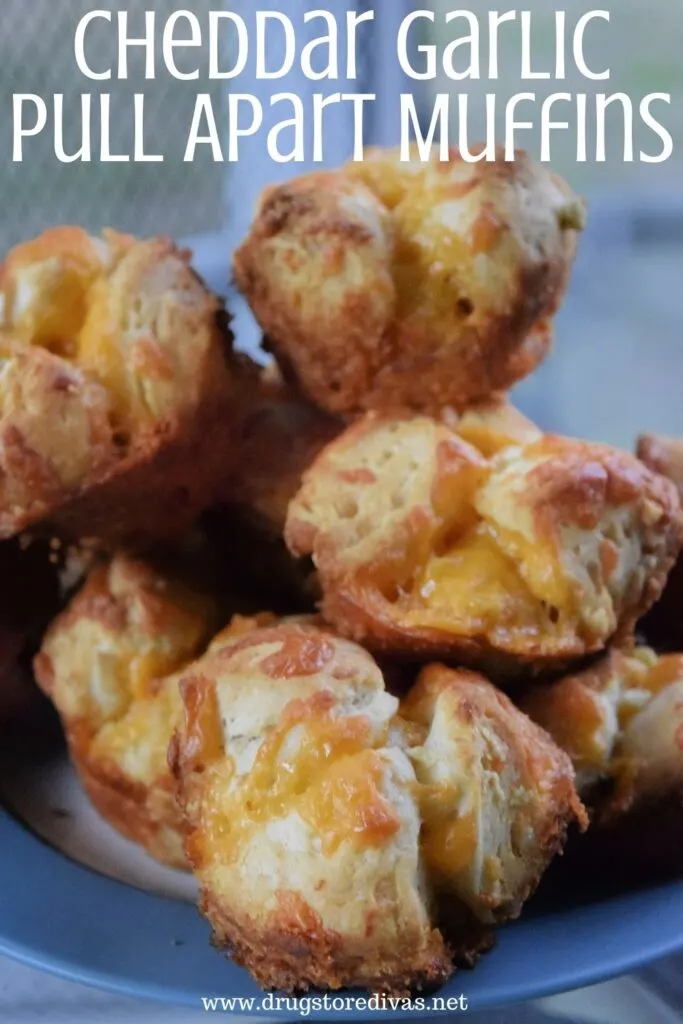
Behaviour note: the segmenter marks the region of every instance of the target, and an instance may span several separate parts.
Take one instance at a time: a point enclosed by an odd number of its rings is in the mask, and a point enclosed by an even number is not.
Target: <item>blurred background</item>
[[[484,94],[495,89],[501,104],[520,91],[626,92],[636,104],[647,92],[670,92],[673,105],[656,107],[675,139],[675,155],[665,164],[622,163],[622,117],[608,116],[608,161],[577,164],[574,133],[554,133],[553,166],[589,199],[590,219],[569,299],[559,321],[555,358],[519,390],[519,402],[546,427],[629,445],[640,428],[683,434],[680,400],[683,371],[683,6],[681,0],[603,0],[600,6],[611,13],[610,26],[599,22],[588,31],[588,59],[613,71],[610,82],[587,82],[574,73],[565,83],[521,81],[517,34],[509,33],[498,82],[406,81],[394,55],[399,22],[413,7],[435,10],[434,41],[445,46],[458,27],[445,24],[445,13],[458,7],[449,0],[374,0],[330,0],[329,10],[376,8],[376,22],[361,31],[360,77],[348,90],[376,92],[379,98],[367,142],[397,142],[399,91],[415,91],[426,114],[436,92],[469,91],[474,111],[483,111]],[[60,164],[54,156],[51,130],[26,142],[26,162],[12,164],[9,106],[0,126],[6,158],[0,161],[0,185],[5,201],[0,233],[3,250],[54,223],[78,222],[93,230],[108,225],[142,234],[162,232],[191,241],[202,271],[218,289],[227,287],[229,252],[246,230],[257,193],[269,181],[302,172],[301,166],[271,164],[262,137],[246,144],[238,165],[214,163],[209,146],[199,147],[194,164],[182,162],[197,91],[211,92],[217,116],[226,116],[228,82],[177,82],[164,69],[159,56],[156,81],[146,81],[141,48],[131,51],[128,81],[92,82],[80,75],[73,54],[73,38],[79,19],[95,5],[87,0],[2,0],[0,75],[7,104],[12,93],[64,94],[67,150],[79,148],[81,92],[112,92],[112,149],[132,153],[133,94],[145,94],[147,151],[165,153],[165,163]],[[534,24],[534,59],[539,68],[553,67],[555,8],[566,10],[569,24],[596,5],[595,0],[566,0],[559,6],[544,0],[525,0]],[[282,10],[302,25],[304,12],[320,6],[309,0],[193,0],[191,8],[204,26],[210,9],[235,9],[249,22],[255,8]],[[98,9],[128,11],[131,34],[142,36],[145,10],[154,9],[161,30],[166,17],[183,5],[171,0],[99,0]],[[337,90],[337,83],[308,83],[297,71],[284,80],[257,83],[250,66],[234,87],[267,100],[269,92]],[[117,51],[114,27],[97,21],[88,30],[88,56],[96,67],[111,67]],[[330,132],[327,156],[333,164],[349,156],[349,126],[340,120]],[[256,332],[237,302],[239,339],[247,347],[255,344]],[[538,156],[537,139],[532,132],[523,134],[526,147]],[[469,5],[486,20],[489,4]],[[188,68],[196,67],[198,50],[187,52]],[[658,143],[646,132],[649,148]]]

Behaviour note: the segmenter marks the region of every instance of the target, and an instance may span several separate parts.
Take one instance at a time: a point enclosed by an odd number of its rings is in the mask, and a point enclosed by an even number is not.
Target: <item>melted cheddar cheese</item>
[[[597,692],[581,685],[575,685],[567,688],[563,698],[562,705],[558,712],[553,712],[550,730],[557,744],[570,755],[576,768],[583,771],[603,771],[610,755],[609,743],[611,739],[605,733],[604,725],[605,711]]]
[[[79,364],[91,373],[107,389],[113,400],[120,417],[124,418],[129,402],[129,390],[130,366],[127,366],[123,351],[118,339],[119,325],[111,322],[107,312],[108,303],[107,284],[105,280],[94,281],[89,293],[87,313],[76,341],[76,357]]]
[[[66,358],[73,358],[77,353],[77,338],[87,315],[89,289],[102,269],[95,248],[83,231],[67,228],[54,231],[17,247],[10,255],[2,271],[4,327],[20,344],[42,346]]]
[[[156,693],[131,703],[125,715],[116,721],[105,724],[89,747],[89,756],[95,764],[109,760],[122,767],[129,777],[137,778],[149,785],[149,780],[161,780],[168,772],[167,757],[170,737],[180,724],[182,717],[182,706],[176,677],[170,677],[160,682]]]
[[[115,622],[112,635],[93,652],[90,670],[89,695],[92,707],[87,719],[95,723],[101,716],[100,691],[105,690],[109,694],[107,719],[102,726],[111,732],[121,725],[122,735],[131,728],[130,742],[140,734],[131,723],[138,720],[135,715],[127,723],[123,720],[133,712],[137,703],[163,698],[163,684],[167,677],[185,667],[200,651],[207,639],[215,613],[214,602],[208,597],[192,590],[183,584],[165,580],[156,587],[151,583],[134,595],[115,593],[118,606],[112,606],[111,582],[105,572],[93,574],[87,585],[87,598],[91,607],[113,608],[112,615],[121,615],[126,604],[125,617]]]
[[[460,807],[460,794],[455,786],[447,784],[435,785],[418,785],[417,792],[422,821],[421,847],[428,869],[440,876],[450,877],[468,869],[476,856],[478,845],[478,827],[477,816],[473,808],[463,811]]]
[[[336,699],[329,693],[319,693],[307,701],[297,700],[288,705],[277,724],[262,740],[250,771],[245,775],[236,775],[229,741],[223,755],[208,765],[207,791],[204,801],[210,834],[205,841],[206,847],[219,849],[222,861],[233,861],[241,856],[254,833],[269,823],[295,814],[304,821],[319,838],[324,857],[332,857],[343,843],[350,842],[358,849],[382,845],[399,831],[400,823],[393,807],[381,792],[386,768],[379,753],[370,747],[370,723],[364,716],[344,717],[335,714]],[[197,735],[196,723],[187,722],[188,736]]]

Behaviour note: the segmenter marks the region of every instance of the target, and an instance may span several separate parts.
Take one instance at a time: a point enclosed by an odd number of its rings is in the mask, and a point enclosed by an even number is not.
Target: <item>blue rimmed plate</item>
[[[174,883],[170,872],[156,877],[150,861],[148,875],[131,867],[127,884],[80,863],[50,845],[9,812],[0,810],[0,952],[67,978],[125,994],[201,1009],[203,996],[257,999],[262,995],[246,971],[229,962],[210,947],[208,927],[188,900],[192,888],[180,873]],[[682,882],[599,899],[573,893],[541,895],[521,921],[501,930],[495,949],[473,971],[459,972],[440,994],[443,998],[466,996],[471,1009],[478,1010],[544,997],[625,974],[651,961],[683,949],[683,886]],[[72,834],[82,828],[78,806],[59,810]],[[331,1012],[311,1013],[312,1020],[338,1019],[348,1014]],[[49,767],[50,776],[69,774],[63,764]],[[129,845],[116,836],[119,854]],[[372,1018],[388,1019],[392,1014],[379,1011]],[[152,886],[156,892],[145,891],[140,885]],[[62,802],[68,802],[62,782]],[[131,857],[142,857],[131,847]]]

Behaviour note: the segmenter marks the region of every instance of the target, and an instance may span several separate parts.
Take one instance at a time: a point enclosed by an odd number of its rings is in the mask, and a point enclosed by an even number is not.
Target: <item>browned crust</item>
[[[70,743],[71,758],[88,797],[102,818],[124,837],[142,847],[154,859],[171,867],[185,870],[189,867],[183,851],[184,833],[183,818],[175,803],[173,783],[171,777],[157,780],[152,788],[131,781],[111,762],[96,764],[78,756],[79,743],[71,738]]]
[[[390,956],[379,956],[370,936],[367,941],[353,946],[336,933],[325,929],[317,914],[295,893],[278,893],[279,908],[272,912],[264,928],[249,920],[239,921],[230,915],[222,903],[210,894],[202,893],[200,908],[214,927],[214,944],[228,953],[236,963],[249,969],[258,983],[265,989],[275,988],[287,992],[305,991],[312,987],[331,989],[359,987],[396,996],[445,983],[454,971],[451,956],[440,932],[433,928],[423,936],[424,949],[418,950],[410,946],[399,948]],[[482,946],[479,939],[474,944],[473,957]]]
[[[243,518],[281,538],[284,531],[288,505],[300,487],[302,475],[322,449],[344,430],[344,422],[314,407],[302,394],[289,387],[272,364],[247,383],[240,402],[240,416],[235,445],[237,456],[234,473],[225,477],[224,489],[221,496],[226,504],[239,510]]]

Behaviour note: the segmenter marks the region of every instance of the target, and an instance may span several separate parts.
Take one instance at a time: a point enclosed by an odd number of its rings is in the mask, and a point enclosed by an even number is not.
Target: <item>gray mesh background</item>
[[[153,9],[161,26],[169,14],[183,6],[191,8],[205,26],[209,10],[229,6],[244,14],[256,8],[287,11],[300,25],[303,11],[327,5],[311,0],[202,0],[181,4],[176,0],[63,0],[0,0],[0,92],[2,96],[0,181],[4,211],[0,225],[0,251],[54,223],[77,222],[94,231],[106,225],[142,234],[164,232],[179,236],[215,231],[229,223],[239,233],[245,205],[251,213],[252,192],[283,171],[266,165],[257,146],[239,167],[213,163],[209,147],[200,147],[193,165],[181,162],[198,90],[211,92],[217,117],[225,116],[220,92],[228,87],[226,82],[178,82],[168,75],[158,57],[158,79],[148,82],[144,76],[144,56],[140,49],[129,51],[131,76],[127,81],[93,82],[80,75],[73,54],[74,32],[81,16],[92,9],[128,10],[132,33],[142,35],[145,9]],[[676,137],[676,156],[666,165],[625,164],[614,158],[606,165],[576,165],[571,134],[558,138],[555,167],[580,188],[638,184],[652,192],[680,185],[683,162],[683,131],[680,113],[683,96],[683,62],[680,58],[680,0],[658,0],[648,5],[639,0],[611,0],[605,5],[612,13],[611,29],[600,36],[609,42],[608,52],[597,56],[614,69],[610,90],[638,95],[657,90],[672,91],[672,109],[666,120]],[[54,92],[65,93],[67,148],[77,149],[80,137],[80,93],[111,92],[112,142],[116,151],[132,152],[132,96],[142,91],[146,98],[145,136],[148,150],[166,154],[165,163],[60,164],[53,154],[52,99]],[[355,0],[360,11],[374,6],[378,18],[371,31],[361,33],[359,57],[361,76],[357,91],[376,91],[386,102],[377,104],[370,142],[396,143],[395,96],[404,86],[389,65],[397,23],[414,0]],[[38,93],[50,103],[49,125],[39,138],[25,140],[26,161],[12,164],[12,93]],[[88,31],[88,56],[96,66],[110,67],[116,55],[115,27],[96,21]],[[544,18],[551,13],[546,0],[530,0],[524,5],[539,21],[537,44],[542,52],[547,43]],[[519,58],[510,52],[510,76],[504,68],[498,91],[503,97],[525,87],[514,74]],[[443,15],[454,6],[449,0],[432,0],[421,5],[437,11],[437,37],[444,37]],[[423,87],[426,110],[433,91],[452,91],[454,84],[440,79]],[[178,62],[188,70],[207,57],[191,49],[185,57],[177,50]],[[610,152],[619,154],[619,118],[610,120]],[[565,5],[573,18],[593,5],[590,0],[569,0]],[[261,83],[263,93],[287,89],[285,82]],[[482,81],[468,87],[475,97],[488,88]],[[241,91],[255,91],[256,85],[247,81],[239,85]],[[643,51],[640,41],[650,38],[650,47]],[[416,91],[422,86],[413,80],[407,87]],[[534,151],[535,139],[530,134],[527,145]],[[346,0],[338,9],[352,7],[352,0]],[[93,146],[100,148],[96,129]]]
[[[73,51],[74,34],[80,17],[92,9],[128,10],[131,34],[144,35],[144,9],[154,9],[159,20],[180,7],[176,0],[61,0],[0,0],[0,90],[4,102],[2,158],[0,162],[0,189],[3,199],[0,241],[2,250],[52,224],[75,222],[95,230],[107,225],[141,234],[160,232],[181,235],[215,229],[221,224],[225,166],[213,163],[209,147],[201,147],[193,165],[182,162],[197,91],[213,92],[217,118],[220,113],[218,103],[222,82],[178,82],[165,71],[160,54],[156,81],[146,81],[142,47],[129,51],[130,78],[126,81],[96,82],[86,79],[78,70]],[[67,153],[79,148],[81,131],[80,93],[111,92],[112,150],[132,154],[134,93],[145,93],[145,135],[147,152],[165,153],[165,163],[60,164],[53,153],[52,93],[64,93]],[[18,92],[37,93],[48,101],[49,123],[42,135],[25,141],[25,162],[12,164],[11,95]],[[89,26],[86,53],[94,69],[110,68],[116,57],[116,27],[97,20]],[[209,10],[221,6],[214,0],[194,0],[188,5],[201,20]],[[183,66],[183,53],[177,49],[178,65],[188,71],[197,66],[199,50],[189,50],[187,66]],[[99,153],[99,132],[94,130],[93,145]],[[99,125],[99,108],[92,120]]]
[[[238,193],[249,184],[249,175],[263,176],[265,169],[214,163],[208,146],[199,147],[193,164],[184,164],[182,159],[189,132],[197,92],[211,92],[217,119],[226,115],[220,96],[229,83],[208,81],[206,53],[200,50],[174,51],[179,67],[187,72],[200,65],[200,81],[179,82],[171,77],[164,67],[160,41],[166,16],[184,6],[193,10],[205,30],[208,12],[224,7],[247,13],[253,0],[195,0],[183,6],[175,0],[57,0],[0,0],[0,88],[6,108],[0,127],[3,134],[0,167],[0,188],[3,199],[3,216],[0,225],[0,251],[57,223],[78,223],[93,231],[107,225],[138,234],[167,233],[177,237],[215,231],[224,225],[227,210],[241,207]],[[136,38],[144,35],[144,10],[154,10],[157,18],[157,78],[146,81],[143,47],[129,49],[129,80],[91,81],[80,73],[74,55],[74,36],[80,17],[94,8],[129,12],[129,33]],[[93,152],[99,156],[99,93],[111,93],[111,150],[133,155],[133,94],[145,93],[145,151],[165,154],[165,163],[60,163],[53,154],[53,96],[57,92],[64,93],[66,151],[76,152],[81,140],[81,93],[93,93]],[[48,125],[41,135],[24,141],[24,162],[12,163],[12,93],[37,93],[48,102]],[[97,19],[88,28],[86,47],[87,60],[95,70],[116,69],[116,26]],[[319,7],[313,0],[264,0],[258,8],[286,11],[300,24],[303,11]],[[262,88],[263,95],[289,88],[285,81],[274,81]],[[372,50],[372,32],[360,35],[364,51]],[[252,91],[261,87],[238,79],[240,91]],[[361,68],[370,66],[369,52],[358,54]],[[369,0],[357,0],[361,11],[373,6]]]

